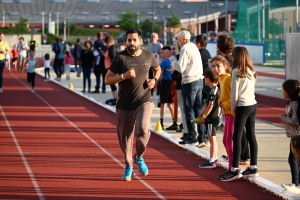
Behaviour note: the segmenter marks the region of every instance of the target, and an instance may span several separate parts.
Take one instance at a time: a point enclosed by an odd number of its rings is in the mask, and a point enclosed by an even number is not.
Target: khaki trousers
[[[119,142],[120,147],[124,155],[125,163],[126,165],[133,166],[132,148],[133,150],[133,141],[134,135],[136,138],[136,154],[138,158],[143,157],[146,150],[146,146],[149,140],[151,132],[150,133],[151,121],[151,117],[154,106],[153,102],[147,102],[142,104],[135,110],[126,110],[116,109],[117,126],[117,130]]]

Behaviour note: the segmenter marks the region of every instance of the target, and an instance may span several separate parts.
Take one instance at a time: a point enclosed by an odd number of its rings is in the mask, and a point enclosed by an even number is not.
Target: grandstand
[[[66,20],[76,24],[81,27],[86,27],[110,30],[118,28],[116,24],[119,19],[119,15],[130,9],[134,13],[140,13],[140,18],[139,20],[141,24],[147,19],[151,19],[157,23],[162,25],[166,17],[171,17],[171,11],[179,16],[182,27],[192,26],[193,25],[198,28],[192,28],[198,32],[217,31],[226,27],[225,20],[226,12],[230,23],[235,20],[229,20],[236,16],[238,0],[229,0],[227,12],[226,9],[225,0],[212,0],[208,1],[204,0],[0,0],[2,16],[2,26],[12,26],[19,21],[21,17],[28,20],[29,27],[41,28],[43,12],[46,25],[49,21],[50,16],[52,21],[58,21],[60,25],[64,20]],[[229,22],[228,28],[234,29]],[[209,30],[206,30],[207,26]]]

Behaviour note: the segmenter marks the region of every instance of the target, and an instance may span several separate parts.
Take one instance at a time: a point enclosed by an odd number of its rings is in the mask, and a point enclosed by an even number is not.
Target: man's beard
[[[129,52],[129,53],[133,54],[140,49],[140,46],[136,46],[130,45],[132,46],[127,47],[127,49]],[[129,47],[136,47],[132,49],[132,48]]]

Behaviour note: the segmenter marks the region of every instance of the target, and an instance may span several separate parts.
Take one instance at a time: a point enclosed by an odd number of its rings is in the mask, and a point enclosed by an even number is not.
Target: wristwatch
[[[156,84],[157,81],[157,78],[154,78]]]

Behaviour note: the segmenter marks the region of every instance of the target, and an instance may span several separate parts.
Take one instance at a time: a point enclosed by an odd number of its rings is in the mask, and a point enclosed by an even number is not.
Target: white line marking
[[[35,92],[34,94],[38,97],[47,105],[60,116],[77,130],[82,134],[96,146],[106,154],[119,165],[124,168],[125,168],[124,164],[117,159],[107,151],[100,145],[95,141],[87,134],[70,121],[57,110],[53,107],[45,100],[39,95]],[[156,190],[145,181],[141,178],[138,175],[134,174],[134,177],[138,180],[146,187],[156,195],[159,199],[165,200],[167,199],[163,196]],[[24,82],[19,79],[13,74],[12,74],[18,81],[26,87],[28,86],[24,83]]]
[[[27,171],[27,172],[29,175],[32,183],[40,200],[44,200],[45,199],[43,195],[31,169],[23,152],[21,146],[20,146],[16,137],[4,112],[1,105],[0,106],[0,110],[8,128],[15,144],[18,150],[20,157],[21,157]]]

